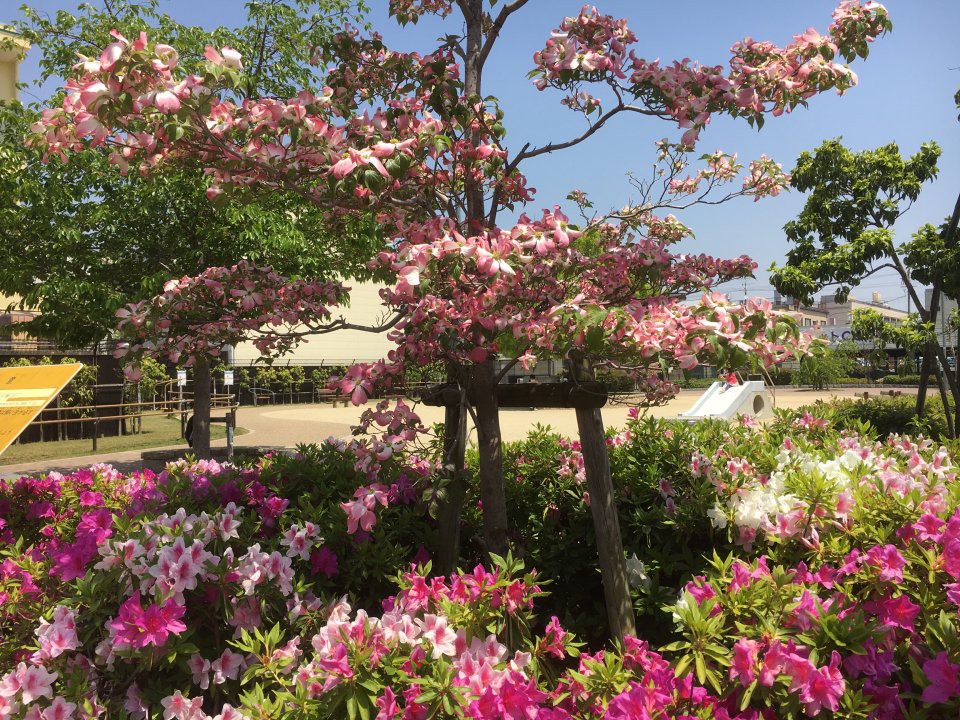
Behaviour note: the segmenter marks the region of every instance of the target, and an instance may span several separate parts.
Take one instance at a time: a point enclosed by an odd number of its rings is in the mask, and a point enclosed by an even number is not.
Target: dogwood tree
[[[573,137],[508,148],[500,103],[484,94],[482,73],[503,29],[529,0],[391,0],[390,10],[401,23],[414,22],[424,13],[460,16],[454,32],[429,54],[394,52],[378,37],[347,30],[313,57],[327,71],[322,92],[304,91],[291,98],[236,98],[243,81],[244,58],[231,47],[208,47],[202,71],[183,73],[176,48],[118,34],[99,56],[83,59],[60,107],[47,109],[34,132],[47,154],[63,157],[86,145],[107,146],[120,170],[147,172],[169,164],[202,167],[212,179],[209,197],[281,189],[328,208],[336,219],[372,212],[395,247],[378,260],[398,274],[396,287],[385,298],[397,311],[397,351],[373,367],[352,369],[342,386],[361,402],[374,382],[404,362],[444,359],[473,401],[478,423],[486,549],[502,553],[508,546],[496,394],[499,358],[526,362],[549,353],[567,356],[581,364],[606,358],[642,373],[659,366],[692,367],[703,356],[726,352],[757,353],[769,362],[790,351],[776,320],[763,305],[740,307],[708,294],[692,308],[679,303],[675,293],[711,288],[715,282],[752,271],[748,260],[723,262],[670,253],[672,212],[698,201],[743,170],[732,155],[704,155],[704,168],[684,177],[668,167],[666,186],[637,205],[593,220],[575,229],[557,209],[501,227],[499,215],[534,199],[521,168],[530,159],[587,142],[617,115],[661,118],[682,131],[672,148],[681,167],[711,118],[720,113],[756,124],[804,105],[820,91],[850,89],[857,78],[844,62],[868,55],[868,43],[891,27],[885,8],[877,3],[842,2],[824,36],[811,28],[784,46],[748,39],[733,44],[727,67],[684,60],[668,63],[643,59],[627,22],[589,7],[562,22],[532,59],[535,87],[561,91],[563,105],[584,117],[584,131]],[[774,162],[763,158],[750,164],[737,194],[761,196],[778,192],[786,180]]]
[[[268,268],[243,261],[233,266],[209,268],[197,276],[171,280],[166,283],[162,293],[148,300],[131,303],[117,311],[119,328],[127,340],[118,349],[117,356],[145,356],[165,360],[194,369],[194,449],[201,458],[209,456],[210,388],[210,362],[221,355],[224,346],[251,339],[264,356],[274,356],[290,350],[300,341],[300,334],[283,331],[293,324],[319,332],[336,327],[336,323],[321,325],[331,317],[331,309],[345,297],[346,291],[339,282],[291,281]],[[127,366],[127,376],[136,381],[138,372],[134,363]]]

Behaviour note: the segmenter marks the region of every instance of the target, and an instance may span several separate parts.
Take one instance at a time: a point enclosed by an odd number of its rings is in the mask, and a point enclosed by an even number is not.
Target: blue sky
[[[869,148],[895,141],[906,155],[915,152],[923,141],[936,140],[943,149],[940,179],[925,188],[920,198],[895,229],[903,241],[920,223],[939,222],[951,212],[960,187],[960,126],[951,96],[960,86],[960,47],[955,33],[960,24],[960,3],[956,0],[888,0],[894,31],[872,45],[870,57],[853,65],[861,84],[841,98],[832,93],[813,98],[809,108],[769,121],[760,133],[741,122],[718,116],[702,135],[697,150],[737,152],[741,161],[767,154],[790,169],[800,152],[836,136],[855,149]],[[835,1],[780,2],[775,0],[688,0],[684,3],[631,0],[597,0],[599,10],[626,18],[639,39],[638,55],[667,61],[686,56],[710,64],[726,63],[731,43],[746,36],[782,43],[811,26],[825,32]],[[498,96],[506,113],[507,146],[515,151],[528,141],[534,145],[575,136],[583,129],[582,119],[559,105],[559,93],[536,91],[527,78],[532,56],[564,16],[575,14],[584,3],[573,0],[532,0],[505,29],[484,73],[485,93]],[[664,121],[636,117],[618,119],[581,146],[527,162],[523,169],[538,193],[528,212],[560,203],[572,188],[585,189],[599,208],[621,207],[633,192],[625,176],[628,171],[646,172],[654,157],[653,143],[662,137],[679,138],[679,131]],[[697,234],[683,249],[729,257],[747,252],[759,263],[758,279],[747,284],[749,295],[773,296],[764,271],[772,261],[781,261],[788,247],[781,227],[801,209],[803,196],[794,193],[756,203],[746,199],[718,207],[694,209],[681,217]],[[419,25],[402,28],[387,17],[385,0],[372,0],[371,22],[391,46],[404,50],[430,51],[438,36],[459,30],[455,20],[423,19]],[[163,8],[181,22],[207,26],[240,24],[244,13],[242,0],[166,0]],[[853,294],[867,299],[875,289],[894,305],[903,306],[905,292],[893,273],[876,275]],[[28,4],[42,11],[75,10],[78,0],[34,0]],[[22,79],[31,82],[37,75],[35,54],[28,56],[21,69]],[[19,13],[12,0],[3,0],[0,21],[15,19]],[[736,298],[745,292],[740,285],[726,288]]]

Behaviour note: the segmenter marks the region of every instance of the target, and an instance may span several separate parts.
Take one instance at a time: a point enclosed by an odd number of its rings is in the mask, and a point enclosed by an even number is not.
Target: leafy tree
[[[124,401],[137,404],[128,410],[134,415],[153,409],[153,405],[141,405],[145,403],[153,403],[157,401],[158,392],[164,384],[171,381],[170,373],[165,365],[145,355],[137,362],[138,378],[135,383],[124,383]],[[136,433],[142,432],[142,417],[131,419],[131,430]]]
[[[834,348],[824,345],[813,346],[811,353],[802,357],[799,362],[799,366],[792,376],[791,381],[794,385],[808,385],[817,390],[825,390],[831,385],[852,374],[857,365],[858,348],[853,342],[843,341]]]
[[[851,314],[851,332],[854,339],[866,343],[870,343],[870,347],[867,353],[867,359],[870,365],[871,377],[875,378],[886,366],[888,357],[887,346],[892,339],[891,325],[879,312],[871,308],[857,308]]]
[[[223,196],[210,202],[210,181],[200,168],[169,165],[149,174],[116,172],[115,161],[103,148],[88,148],[73,155],[70,163],[45,162],[41,151],[23,145],[23,138],[41,114],[17,103],[0,104],[0,243],[18,251],[0,254],[0,292],[20,297],[19,306],[40,311],[29,331],[68,346],[83,346],[110,336],[116,327],[115,313],[125,305],[158,295],[168,278],[195,275],[206,268],[246,260],[290,275],[328,279],[365,276],[364,264],[382,244],[372,218],[357,213],[332,227],[328,211],[292,193],[274,193],[240,201]],[[204,62],[204,44],[212,37],[253,59],[233,93],[238,100],[251,95],[289,97],[304,88],[316,87],[319,75],[310,61],[340,27],[358,19],[365,6],[342,0],[272,0],[246,3],[246,23],[237,29],[183,26],[159,10],[159,0],[120,1],[81,5],[77,13],[58,12],[53,18],[28,8],[16,29],[40,52],[41,82],[53,77],[68,77],[79,56],[97,55],[112,39],[111,32],[137,34],[144,29],[160,41],[177,44],[181,69],[198,72]]]
[[[936,178],[941,151],[936,143],[925,143],[913,157],[903,159],[895,142],[873,150],[853,152],[837,140],[827,140],[813,152],[802,153],[792,174],[791,187],[810,194],[798,218],[785,225],[786,238],[794,245],[788,252],[786,266],[771,266],[771,281],[780,292],[809,303],[823,288],[836,287],[836,299],[841,302],[864,280],[880,270],[890,268],[898,273],[923,322],[929,322],[937,308],[926,306],[912,281],[926,282],[949,274],[939,258],[950,256],[942,250],[947,234],[937,241],[937,232],[925,227],[907,245],[898,248],[894,241],[893,229],[896,222],[918,197],[924,184]],[[947,366],[944,350],[935,342],[929,342],[924,349],[925,365],[935,358],[939,361],[935,365],[945,404],[949,393],[956,400],[958,396],[957,380],[942,372]]]

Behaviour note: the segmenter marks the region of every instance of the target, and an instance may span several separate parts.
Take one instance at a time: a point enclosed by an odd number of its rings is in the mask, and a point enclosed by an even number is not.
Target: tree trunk
[[[917,400],[917,413],[919,417],[923,413],[928,376],[935,357],[941,359],[943,371],[946,375],[946,383],[949,387],[955,407],[955,430],[960,430],[960,359],[958,359],[957,373],[951,378],[945,353],[938,343],[928,343],[925,349]],[[957,232],[960,225],[960,196],[959,194],[952,214],[944,233],[944,245],[949,248],[956,244]],[[934,279],[930,308],[925,315],[917,297],[915,298],[921,315],[921,319],[927,322],[935,323],[939,308],[940,291],[939,283]],[[941,375],[938,383],[943,391],[944,380]],[[945,402],[945,414],[950,416],[950,409]],[[912,292],[912,286],[907,283],[908,293]],[[906,270],[899,267],[902,277]]]
[[[960,342],[957,342],[954,347],[954,361],[955,363],[954,382],[960,388]],[[960,437],[960,397],[954,399],[954,429],[956,434]]]
[[[475,407],[478,439],[480,490],[486,551],[503,556],[508,552],[507,526],[507,515],[504,476],[502,464],[502,443],[496,387],[496,374],[494,361],[489,359],[470,368],[470,388]]]
[[[949,438],[954,439],[958,436],[954,424],[954,420],[951,407],[951,397],[948,389],[949,367],[938,367],[936,369],[936,375],[941,399],[944,409],[945,422],[947,433]]]
[[[440,504],[438,519],[439,523],[439,543],[437,561],[434,569],[438,575],[447,575],[455,571],[460,554],[460,531],[462,510],[467,490],[467,479],[465,475],[465,456],[467,427],[466,416],[466,398],[459,405],[446,407],[445,411],[443,449],[443,476],[446,481],[445,492]],[[457,382],[456,373],[448,373],[448,382]]]
[[[947,433],[950,438],[957,438],[957,428],[951,409],[951,396],[954,405],[958,405],[957,380],[949,375],[949,368],[944,350],[936,340],[925,345],[916,406],[916,413],[918,417],[922,417],[924,413],[927,388],[931,370],[936,379],[938,389],[943,403]],[[935,324],[940,310],[940,288],[934,284],[929,307],[926,311],[924,320]],[[923,313],[921,308],[921,317]]]
[[[483,510],[484,538],[487,552],[505,555],[508,549],[507,518],[502,461],[502,442],[496,393],[496,372],[493,359],[471,366],[468,385],[477,417],[480,487]],[[464,16],[466,32],[466,45],[464,63],[464,94],[469,104],[482,102],[482,85],[484,22],[484,0],[456,0]],[[486,211],[483,185],[468,172],[464,181],[464,195],[466,206],[464,235],[469,235],[482,229],[485,222]],[[476,125],[468,135],[472,145],[478,146],[484,141],[480,126]]]
[[[594,523],[598,555],[610,631],[614,638],[621,640],[628,635],[635,635],[635,618],[626,571],[625,561],[602,417],[600,409],[577,408],[576,413],[592,515]],[[574,373],[577,380],[592,379],[593,374],[584,361],[579,361]]]
[[[917,416],[920,417],[924,416],[926,393],[930,374],[932,366],[932,354],[928,346],[924,346],[921,364],[917,398],[915,411]]]
[[[211,459],[210,436],[211,390],[210,380],[211,376],[208,357],[197,357],[194,365],[193,424],[192,431],[193,451],[198,459]]]

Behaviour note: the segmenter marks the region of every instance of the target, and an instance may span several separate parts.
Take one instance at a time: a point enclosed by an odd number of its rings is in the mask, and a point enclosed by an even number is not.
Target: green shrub
[[[867,429],[874,438],[881,439],[891,434],[921,434],[936,440],[947,437],[947,426],[942,402],[939,397],[927,397],[924,418],[916,417],[916,398],[911,396],[862,399],[844,399],[827,402],[819,401],[815,404],[787,411],[779,411],[781,419],[789,423],[806,413],[828,420],[840,430],[864,431],[864,424],[870,425]]]
[[[605,384],[610,393],[632,393],[636,388],[636,381],[626,374],[613,372],[598,373],[597,379]]]
[[[717,382],[717,378],[692,378],[681,381],[679,384],[682,389],[705,389],[710,387],[715,382]]]
[[[708,480],[691,475],[690,460],[698,451],[711,452],[731,441],[727,435],[730,425],[723,421],[706,421],[694,424],[650,418],[630,422],[627,432],[609,436],[611,467],[624,546],[628,557],[635,555],[644,565],[650,585],[642,590],[635,588],[634,599],[640,625],[648,629],[647,637],[665,641],[671,623],[663,608],[676,600],[675,587],[703,570],[715,550],[726,551],[730,547],[725,535],[715,536],[707,514],[717,495]],[[606,617],[595,542],[595,534],[579,446],[540,425],[524,441],[503,444],[507,502],[515,554],[551,580],[551,595],[543,599],[545,615],[554,614],[594,644],[606,638]],[[482,519],[476,494],[470,495],[465,506],[463,536],[466,567],[482,559]],[[468,453],[468,470],[476,477],[478,456],[473,448]]]
[[[888,375],[882,378],[881,382],[884,384],[895,385],[919,385],[920,380],[920,376],[916,374],[910,374],[906,375]]]

